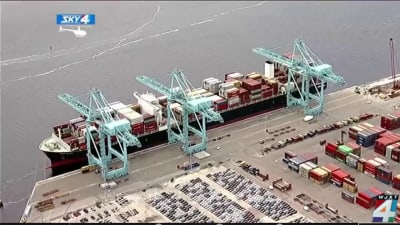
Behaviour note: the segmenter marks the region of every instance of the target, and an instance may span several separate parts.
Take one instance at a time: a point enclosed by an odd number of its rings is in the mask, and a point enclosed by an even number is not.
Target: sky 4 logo
[[[57,14],[57,25],[94,25],[95,23],[95,15],[93,14]]]

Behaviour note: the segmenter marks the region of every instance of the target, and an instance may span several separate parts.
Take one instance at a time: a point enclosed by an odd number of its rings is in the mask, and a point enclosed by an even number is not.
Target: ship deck
[[[373,210],[367,210],[356,204],[350,204],[341,198],[342,189],[330,184],[319,185],[287,169],[287,165],[282,162],[282,158],[285,151],[289,150],[299,154],[307,152],[315,153],[319,160],[318,164],[334,163],[354,176],[361,192],[373,186],[385,191],[396,192],[393,188],[355,170],[336,160],[325,155],[323,147],[319,145],[320,140],[340,140],[340,130],[334,131],[307,139],[301,142],[289,145],[284,148],[261,155],[259,140],[269,136],[265,131],[266,127],[271,130],[289,126],[296,128],[296,131],[284,134],[275,139],[278,140],[311,130],[365,112],[377,114],[385,114],[393,111],[393,105],[397,99],[384,101],[374,97],[369,97],[372,103],[367,105],[367,96],[355,94],[353,88],[348,88],[326,96],[325,112],[319,116],[316,123],[310,124],[303,122],[304,115],[297,109],[284,109],[264,114],[209,131],[207,136],[211,139],[228,134],[232,136],[209,142],[208,151],[209,157],[199,160],[202,167],[199,171],[185,175],[183,171],[177,169],[177,165],[189,161],[188,157],[183,155],[178,145],[164,145],[155,147],[131,156],[130,163],[131,171],[128,179],[118,184],[117,188],[107,192],[99,188],[99,184],[104,183],[100,175],[93,173],[81,174],[79,170],[37,182],[28,203],[33,208],[26,222],[78,222],[85,217],[90,222],[94,222],[99,219],[98,213],[107,210],[112,214],[104,222],[122,222],[118,215],[127,211],[137,209],[131,216],[125,216],[128,222],[162,222],[175,221],[168,218],[149,203],[149,199],[160,197],[160,192],[175,193],[177,199],[181,198],[200,211],[200,215],[204,215],[217,223],[225,221],[213,213],[175,187],[178,184],[186,183],[190,180],[198,178],[207,183],[215,192],[220,193],[254,214],[260,221],[273,222],[273,220],[227,190],[208,177],[207,174],[231,168],[237,173],[244,176],[255,184],[267,190],[274,180],[281,178],[293,185],[292,190],[283,193],[275,189],[270,191],[296,209],[299,212],[278,222],[286,222],[303,216],[314,222],[325,222],[327,219],[311,211],[304,210],[302,205],[294,201],[294,197],[302,192],[309,195],[323,204],[328,203],[331,208],[338,209],[339,215],[345,215],[359,222],[370,222]],[[47,199],[41,194],[56,188],[60,191],[54,195],[70,192],[68,196],[55,200],[55,208],[40,214],[33,206],[38,202]],[[269,180],[264,182],[239,168],[236,164],[236,160],[243,160],[260,170],[262,174],[269,173]],[[117,193],[125,193],[125,197],[128,201],[128,205],[121,207],[115,199]],[[394,174],[400,173],[400,164],[386,158]],[[372,148],[362,148],[362,157],[367,158],[375,153]],[[81,215],[73,216],[67,221],[63,220],[64,215],[79,210]],[[379,116],[365,122],[379,126]],[[77,201],[64,205],[59,204],[64,200],[75,197]],[[95,206],[96,201],[102,201],[100,208]],[[88,213],[83,212],[82,208],[88,208]],[[346,135],[344,142],[349,141]],[[208,166],[210,162],[214,167]],[[192,219],[198,218],[194,215]],[[95,217],[94,221],[91,216]]]

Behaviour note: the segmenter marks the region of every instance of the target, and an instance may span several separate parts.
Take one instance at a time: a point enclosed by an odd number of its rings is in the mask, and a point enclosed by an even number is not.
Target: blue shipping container
[[[379,176],[377,176],[376,179],[381,182],[388,185],[391,183],[391,179],[390,178],[386,178]]]

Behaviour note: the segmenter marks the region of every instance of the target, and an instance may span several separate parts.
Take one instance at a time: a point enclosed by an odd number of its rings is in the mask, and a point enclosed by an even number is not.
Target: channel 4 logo
[[[398,201],[399,195],[394,195],[382,194],[384,195],[379,195],[375,205],[375,210],[374,208],[372,222],[393,222],[395,221],[396,213],[396,209]]]
[[[57,14],[57,18],[56,16],[57,21],[57,25],[95,25],[95,14]]]

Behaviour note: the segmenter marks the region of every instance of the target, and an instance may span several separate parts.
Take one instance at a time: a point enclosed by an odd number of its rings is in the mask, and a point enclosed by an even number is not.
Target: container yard
[[[372,215],[372,206],[381,192],[397,193],[400,186],[400,166],[397,153],[400,130],[394,129],[389,131],[381,125],[381,115],[394,114],[395,110],[392,106],[396,99],[388,100],[372,98],[372,104],[366,104],[368,96],[355,93],[352,87],[326,96],[325,112],[317,117],[315,122],[305,122],[298,108],[282,109],[257,116],[208,131],[208,157],[195,159],[201,166],[191,173],[177,168],[192,159],[182,154],[179,144],[158,146],[130,156],[130,172],[128,176],[115,181],[115,188],[103,189],[99,186],[105,182],[98,173],[75,171],[48,179],[37,183],[28,202],[22,221],[29,222],[161,222],[230,222],[300,222],[304,221],[323,222],[345,221],[370,222]],[[287,127],[296,129],[291,132],[269,132]],[[264,150],[279,142],[276,150]],[[248,166],[240,168],[237,161],[245,162]],[[276,187],[291,187],[283,192]],[[223,207],[224,211],[218,210],[218,206]],[[42,193],[50,193],[46,198]],[[258,94],[250,93],[254,98]],[[248,82],[249,88],[254,85]],[[55,194],[63,197],[55,198]],[[262,203],[268,200],[269,204]]]

